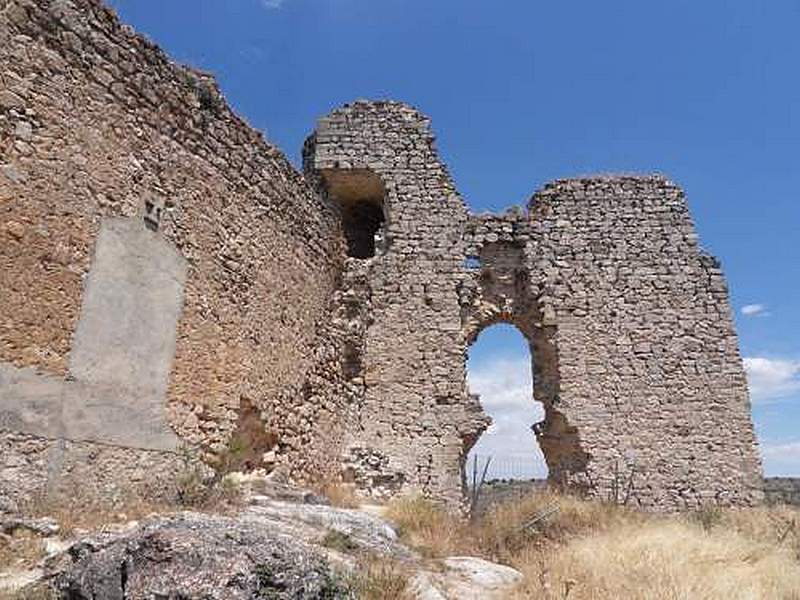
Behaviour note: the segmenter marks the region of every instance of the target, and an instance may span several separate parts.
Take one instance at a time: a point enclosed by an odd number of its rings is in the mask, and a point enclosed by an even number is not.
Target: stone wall
[[[464,243],[462,234],[469,213],[436,155],[428,120],[411,108],[398,103],[361,103],[343,108],[320,120],[315,134],[306,145],[306,170],[310,177],[319,177],[322,190],[335,204],[348,204],[380,202],[385,219],[378,232],[374,258],[350,259],[347,267],[365,270],[369,316],[360,361],[364,390],[357,429],[349,433],[344,461],[346,475],[373,495],[384,497],[410,488],[457,503],[461,497],[461,470],[468,439],[475,439],[488,422],[477,403],[466,394],[458,284],[463,277]]]
[[[338,356],[335,335],[327,321],[341,268],[343,246],[336,213],[314,193],[281,153],[230,111],[210,77],[172,63],[157,47],[118,22],[112,12],[94,0],[4,0],[0,5],[0,392],[0,426],[47,439],[137,447],[144,452],[175,450],[181,441],[215,454],[225,453],[243,401],[255,403],[277,444],[275,461],[303,473],[324,468],[343,424]],[[103,230],[115,223],[129,232],[102,251]],[[151,443],[141,422],[157,423],[173,441]],[[29,478],[36,480],[43,464],[40,456],[30,459]],[[170,273],[162,263],[173,252],[181,272]],[[319,390],[327,390],[326,402],[308,402]],[[176,287],[170,301],[162,292],[172,281]],[[3,443],[14,447],[17,433],[8,433]]]
[[[546,457],[550,482],[609,499],[626,495],[641,507],[675,509],[709,503],[751,504],[762,497],[760,466],[725,284],[717,261],[701,252],[682,191],[661,176],[601,177],[555,181],[536,193],[528,207],[497,215],[471,215],[436,152],[428,118],[397,102],[356,102],[323,117],[304,147],[304,176],[294,170],[282,153],[230,111],[209,75],[177,66],[152,44],[125,27],[97,0],[0,0],[0,444],[3,450],[0,496],[14,501],[67,479],[89,481],[104,494],[116,493],[118,480],[152,485],[175,475],[184,445],[209,461],[246,468],[264,467],[300,481],[339,476],[376,498],[417,490],[456,506],[462,499],[464,460],[490,421],[466,386],[465,359],[469,346],[484,328],[501,321],[517,326],[531,344],[535,382],[531,400],[543,403],[545,420],[531,425]]]
[[[535,194],[526,212],[517,208],[504,215],[470,216],[436,154],[427,119],[403,104],[356,102],[322,119],[306,147],[306,171],[333,202],[348,207],[356,203],[381,203],[385,219],[375,233],[375,256],[359,259],[369,288],[369,320],[361,362],[365,390],[359,429],[348,436],[345,462],[353,479],[374,495],[389,495],[401,489],[415,489],[454,501],[461,493],[463,460],[488,422],[465,385],[464,364],[467,349],[483,328],[501,321],[516,325],[530,342],[534,365],[534,398],[545,406],[545,421],[532,425],[548,463],[550,482],[609,499],[628,495],[642,507],[683,508],[710,502],[750,504],[761,499],[761,469],[750,416],[747,388],[723,278],[717,261],[701,252],[682,190],[661,176],[602,177],[556,181]]]

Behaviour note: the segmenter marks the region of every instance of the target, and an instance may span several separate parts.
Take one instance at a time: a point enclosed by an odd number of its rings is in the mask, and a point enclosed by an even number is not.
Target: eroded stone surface
[[[100,535],[77,542],[51,568],[54,573],[54,587],[66,598],[101,598],[109,600],[186,597],[230,600],[258,598],[350,598],[345,586],[340,583],[319,551],[300,540],[264,526],[230,518],[186,513],[178,516],[153,519],[126,533]]]

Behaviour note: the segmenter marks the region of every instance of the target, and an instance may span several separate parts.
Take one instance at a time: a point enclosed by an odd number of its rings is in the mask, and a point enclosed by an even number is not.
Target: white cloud
[[[468,382],[471,392],[480,394],[482,406],[488,410],[504,407],[526,407],[530,408],[533,404],[532,392],[531,361],[525,357],[517,359],[498,359],[480,364],[475,368],[470,368],[468,374]]]
[[[514,478],[545,477],[547,472],[540,449],[530,426],[544,418],[542,405],[533,399],[533,389],[530,358],[525,356],[513,359],[496,359],[474,365],[468,370],[468,380],[470,391],[480,395],[480,402],[485,412],[492,418],[493,422],[473,448],[468,461],[471,466],[472,456],[478,454],[483,460],[490,455],[493,460],[488,473],[489,478]]]
[[[754,402],[784,399],[794,394],[800,394],[800,361],[785,359],[773,359],[762,357],[745,357],[743,361],[747,376],[751,396]]]
[[[766,445],[762,447],[762,455],[766,458],[791,459],[796,459],[800,460],[800,440],[786,443],[773,445]]]
[[[281,8],[284,3],[284,0],[261,0],[261,5],[268,9],[277,9]]]
[[[753,317],[766,317],[771,315],[767,310],[765,305],[761,304],[748,304],[741,307],[740,311],[744,316]]]
[[[789,441],[775,444],[763,444],[761,448],[765,474],[768,476],[790,476],[795,477],[800,474],[800,441]]]

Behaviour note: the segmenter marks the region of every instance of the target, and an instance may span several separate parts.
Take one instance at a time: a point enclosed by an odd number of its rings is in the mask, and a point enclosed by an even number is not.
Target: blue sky
[[[800,80],[796,66],[800,51],[800,0],[646,2],[630,0],[540,2],[452,0],[114,0],[112,4],[126,22],[158,43],[176,60],[213,72],[232,106],[298,163],[301,145],[316,119],[342,103],[358,98],[391,98],[410,102],[432,117],[439,151],[473,210],[499,210],[511,204],[523,204],[546,180],[597,172],[663,172],[685,188],[703,245],[723,261],[754,398],[754,417],[769,474],[800,474],[800,231]],[[509,405],[498,398],[519,384],[529,361],[516,333],[503,327],[483,333],[470,355],[471,382],[483,391],[486,408]],[[518,446],[527,429],[495,436],[498,455]],[[509,416],[508,408],[501,408],[497,420]]]

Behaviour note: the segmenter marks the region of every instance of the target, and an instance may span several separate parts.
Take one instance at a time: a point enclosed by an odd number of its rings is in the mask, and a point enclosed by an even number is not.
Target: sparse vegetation
[[[12,535],[4,535],[0,536],[0,571],[16,568],[21,569],[30,568],[40,561],[45,555],[44,542],[33,534],[28,532],[21,532],[23,533]]]
[[[351,553],[355,552],[359,549],[359,545],[347,534],[340,531],[331,529],[324,537],[322,541],[322,545],[330,549],[345,553]]]
[[[465,522],[432,502],[420,496],[411,496],[398,499],[390,503],[387,509],[386,516],[395,524],[402,539],[425,556],[438,557],[461,553],[460,549],[474,546],[470,533],[470,529]]]
[[[357,573],[351,581],[350,586],[359,600],[410,600],[407,594],[409,582],[409,573],[407,567],[397,562],[387,559],[371,559],[363,562],[359,566]]]
[[[200,510],[206,512],[226,513],[237,508],[241,503],[242,492],[239,486],[231,477],[222,476],[218,473],[210,478],[200,465],[187,465],[183,472],[176,477],[176,494],[179,507]]]
[[[319,493],[327,498],[333,506],[341,508],[358,508],[359,502],[353,490],[353,486],[337,481],[324,481],[318,488]]]
[[[722,508],[715,504],[707,504],[694,511],[689,513],[689,517],[701,526],[705,531],[709,532],[722,522],[723,516],[723,512]]]
[[[738,599],[765,598],[799,600],[800,592],[800,510],[786,507],[737,509],[709,506],[685,515],[649,515],[610,503],[584,500],[543,491],[490,510],[485,516],[470,523],[419,497],[398,499],[389,506],[387,514],[397,525],[404,540],[429,557],[459,554],[475,555],[516,567],[525,577],[512,599],[533,598],[578,600],[712,598]]]
[[[79,531],[93,531],[100,530],[108,526],[140,519],[148,515],[174,511],[166,504],[134,491],[120,495],[117,499],[102,498],[91,492],[70,487],[70,489],[34,495],[23,508],[23,512],[33,517],[51,517],[59,523],[61,537],[69,537]]]
[[[236,426],[229,439],[227,445],[223,451],[207,456],[220,476],[230,473],[240,471],[248,472],[264,466],[264,455],[276,446],[278,439],[274,433],[266,429],[262,420],[260,411],[256,405],[245,397],[240,398],[239,413]]]
[[[199,465],[186,459],[181,470],[175,477],[175,499],[171,498],[161,490],[150,490],[145,487],[132,487],[113,494],[102,493],[77,482],[62,485],[60,489],[33,495],[22,508],[23,513],[32,517],[51,517],[59,523],[61,537],[69,537],[77,531],[96,531],[111,526],[141,519],[153,514],[166,514],[187,508],[200,511],[225,514],[234,511],[241,505],[242,493],[235,481],[229,477],[207,476]]]
[[[57,600],[57,594],[50,586],[45,583],[36,583],[15,591],[6,591],[0,590],[0,600]]]

